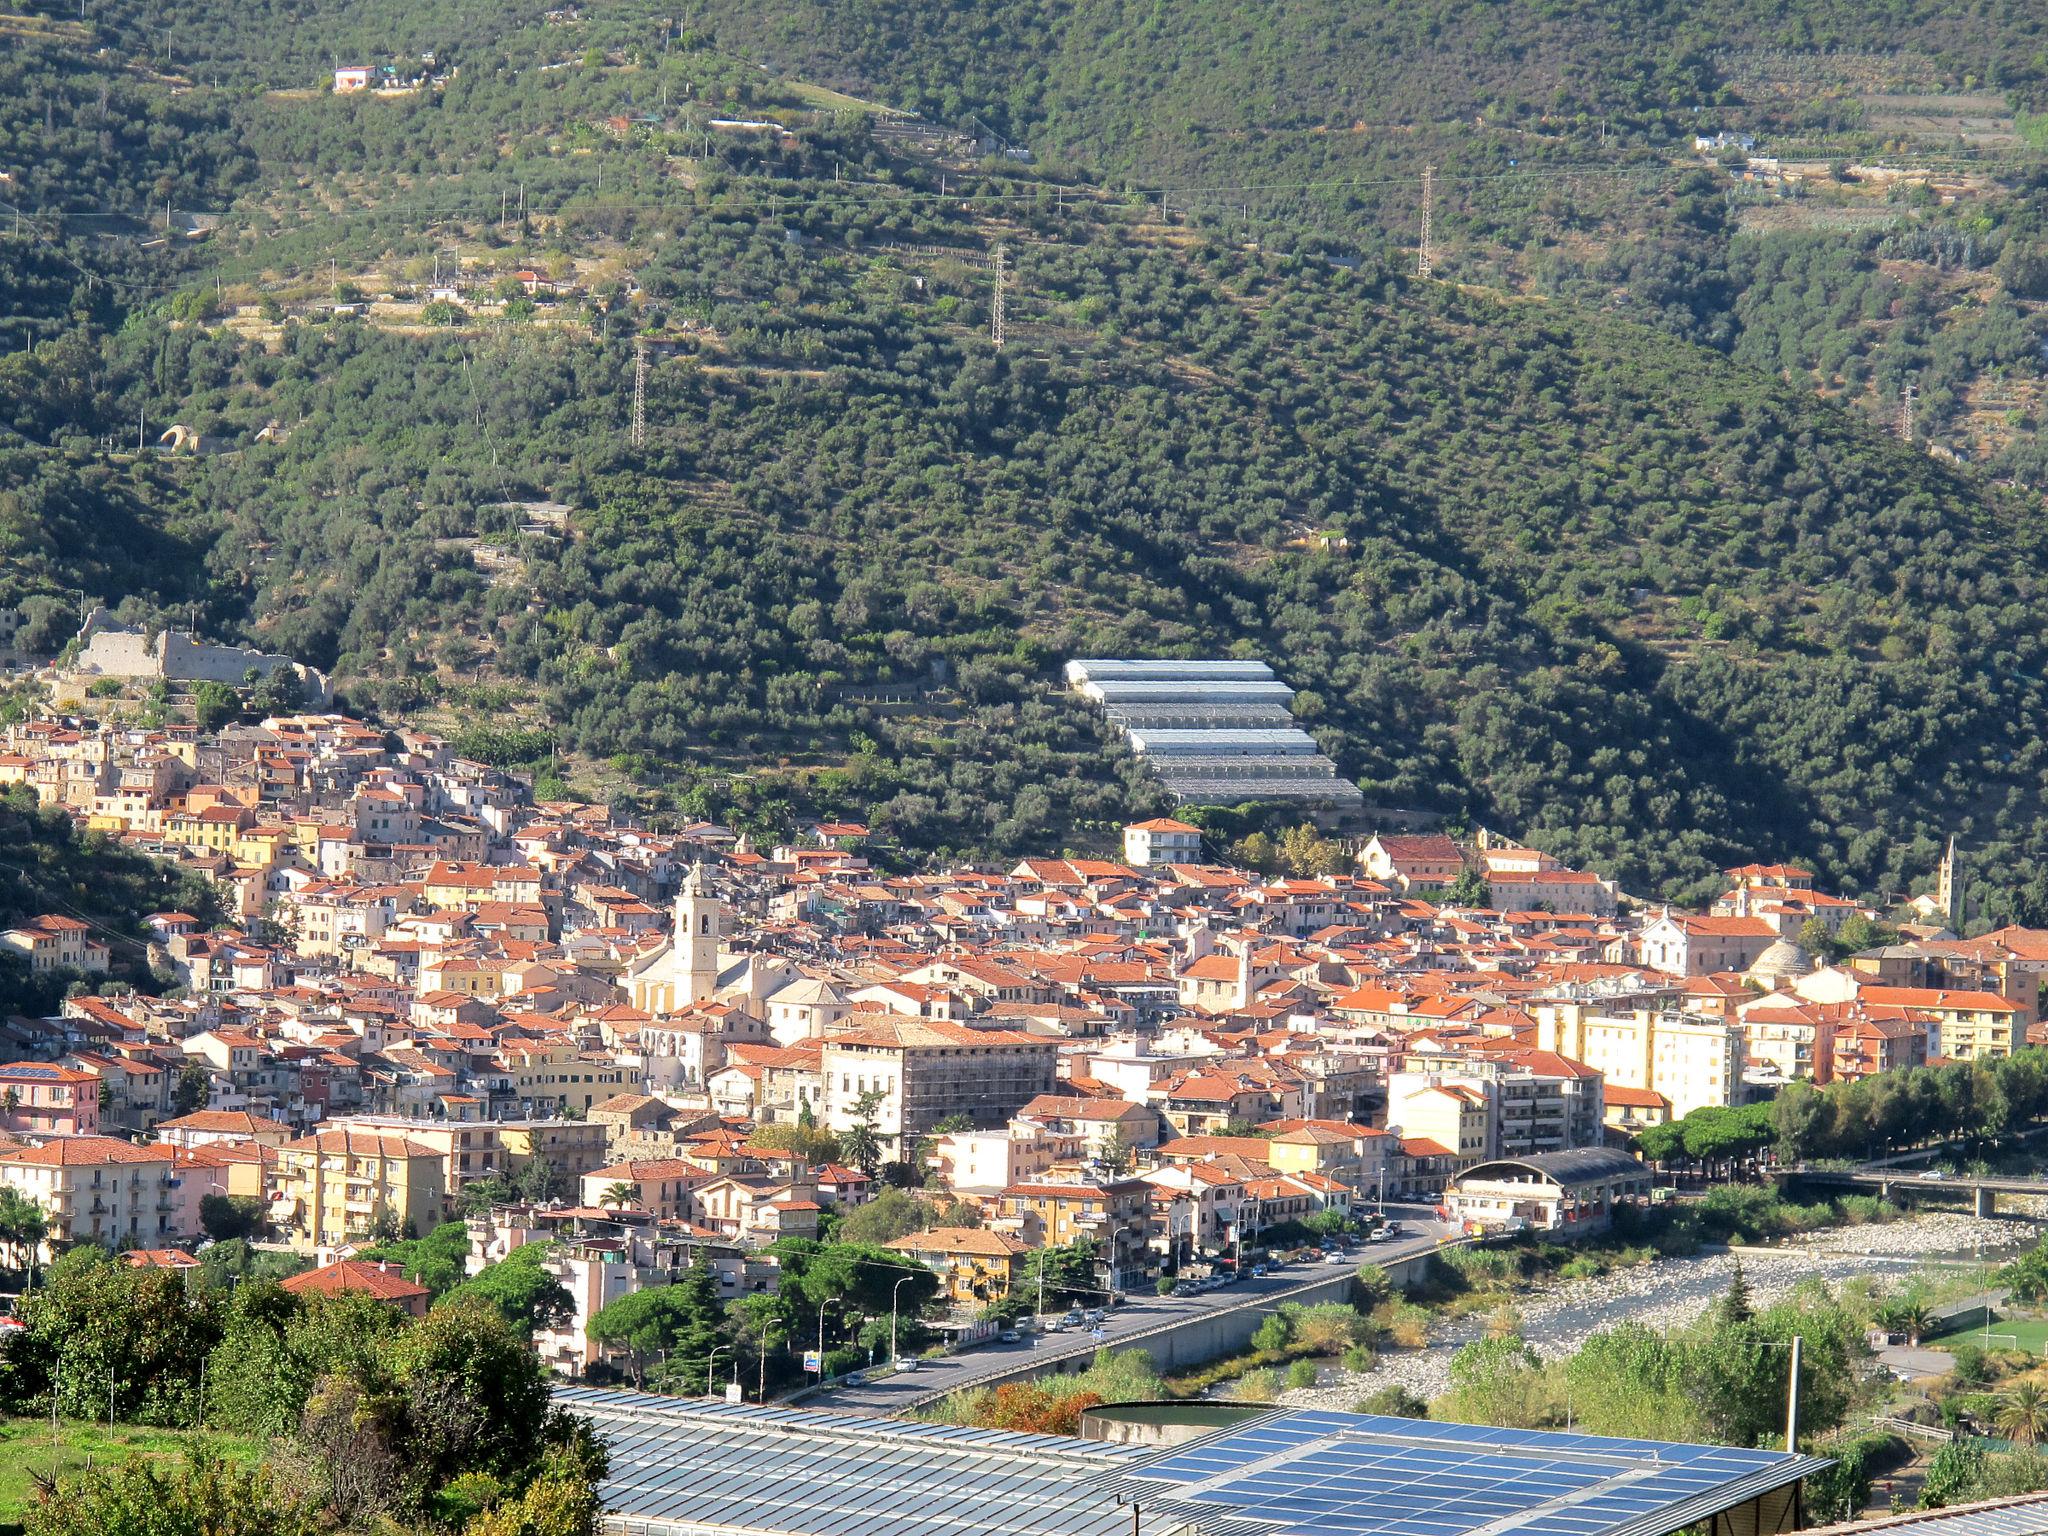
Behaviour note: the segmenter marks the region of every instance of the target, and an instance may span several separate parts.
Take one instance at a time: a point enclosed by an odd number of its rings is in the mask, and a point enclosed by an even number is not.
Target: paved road
[[[1286,1265],[1280,1272],[1190,1297],[1137,1296],[1108,1314],[1100,1345],[1112,1346],[1150,1328],[1185,1318],[1241,1307],[1310,1282],[1326,1280],[1364,1265],[1386,1262],[1434,1249],[1444,1235],[1454,1235],[1456,1229],[1437,1221],[1431,1206],[1387,1203],[1387,1215],[1403,1223],[1402,1237],[1365,1245],[1342,1265],[1313,1261]],[[882,1368],[861,1387],[834,1387],[806,1398],[806,1405],[882,1415],[897,1414],[931,1393],[958,1391],[1000,1375],[1034,1356],[1099,1347],[1087,1332],[1076,1330],[1027,1337],[1014,1344],[992,1343],[937,1360],[923,1361],[915,1372],[896,1374]]]

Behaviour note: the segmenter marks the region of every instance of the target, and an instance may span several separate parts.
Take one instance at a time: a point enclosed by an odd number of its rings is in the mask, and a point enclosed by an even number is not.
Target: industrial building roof
[[[1294,692],[1286,683],[1273,680],[1255,681],[1232,679],[1173,681],[1155,680],[1091,680],[1079,686],[1083,695],[1105,704],[1137,704],[1175,700],[1290,705]]]
[[[1808,1529],[1802,1536],[1839,1536],[1848,1532],[1885,1532],[1900,1536],[2048,1536],[2048,1491],[1928,1510],[1916,1510],[1885,1517]]]
[[[1122,1475],[1118,1488],[1133,1497],[1149,1486],[1171,1497],[1270,1522],[1270,1529],[1293,1536],[1474,1536],[1662,1536],[1789,1484],[1828,1464],[1824,1459],[1767,1451],[1497,1428],[1334,1412],[1282,1412],[1168,1451]]]
[[[1134,659],[1071,659],[1065,667],[1069,683],[1149,680],[1185,681],[1192,680],[1210,681],[1232,679],[1257,681],[1270,679],[1275,675],[1266,663],[1258,661],[1205,659],[1193,660],[1166,658]]]
[[[1209,756],[1314,755],[1318,749],[1312,737],[1296,726],[1282,729],[1218,730],[1194,729],[1129,730],[1127,734],[1135,751],[1152,753],[1182,753]]]
[[[1468,1167],[1460,1177],[1469,1180],[1493,1176],[1493,1170],[1524,1172],[1564,1187],[1619,1177],[1638,1175],[1647,1179],[1651,1174],[1648,1166],[1627,1152],[1608,1147],[1581,1147],[1485,1160]]]
[[[1791,1485],[1827,1462],[1775,1452],[1514,1430],[1330,1412],[1277,1411],[1176,1446],[1161,1448],[574,1388],[558,1393],[562,1406],[591,1417],[611,1450],[611,1475],[604,1489],[610,1529],[640,1536],[674,1536],[718,1528],[774,1536],[1155,1536],[1661,1536]]]
[[[1161,783],[1182,803],[1232,803],[1263,800],[1325,806],[1357,806],[1364,796],[1319,750],[1313,738],[1293,723],[1293,690],[1262,662],[1088,659],[1068,662],[1065,672],[1070,685],[1102,709],[1107,720],[1120,727],[1131,750],[1145,756]]]

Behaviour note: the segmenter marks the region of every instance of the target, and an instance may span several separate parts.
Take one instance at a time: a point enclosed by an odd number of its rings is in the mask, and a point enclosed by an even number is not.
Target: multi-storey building
[[[369,1240],[381,1227],[422,1235],[442,1220],[446,1206],[445,1154],[397,1131],[340,1128],[322,1131],[281,1146],[271,1181],[270,1219],[297,1249],[316,1251]]]
[[[78,1242],[92,1241],[108,1248],[166,1247],[194,1236],[173,1148],[143,1147],[112,1137],[82,1135],[57,1137],[41,1145],[0,1151],[0,1187],[12,1189],[40,1207],[49,1221],[42,1258]]]
[[[94,1074],[66,1066],[36,1062],[17,1062],[0,1066],[0,1131],[17,1135],[91,1135],[100,1130],[99,1079]]]
[[[1087,1183],[1022,1183],[1003,1189],[989,1229],[1019,1237],[1030,1247],[1066,1246],[1084,1238],[1092,1242],[1107,1289],[1117,1290],[1134,1281],[1145,1265],[1150,1237],[1149,1220],[1153,1187],[1140,1177]]]
[[[1538,1047],[1582,1063],[1601,1073],[1606,1084],[1654,1091],[1668,1100],[1675,1116],[1681,1117],[1698,1107],[1727,1105],[1740,1101],[1746,1061],[1744,1031],[1723,1021],[1640,1006],[1621,1011],[1595,1011],[1578,1003],[1537,1006]]]
[[[997,1127],[1031,1099],[1054,1091],[1058,1042],[1018,1031],[975,1028],[947,1021],[889,1017],[826,1039],[820,1057],[828,1128],[845,1132],[862,1118],[860,1108],[864,1095],[876,1095],[873,1125],[885,1149],[899,1155],[950,1116],[964,1115],[977,1126]]]

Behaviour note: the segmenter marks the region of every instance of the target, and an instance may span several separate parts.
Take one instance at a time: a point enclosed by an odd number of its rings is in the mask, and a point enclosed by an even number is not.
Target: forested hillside
[[[990,854],[1097,845],[1158,793],[1055,682],[1074,652],[1259,655],[1301,689],[1300,711],[1373,802],[1481,816],[1647,892],[1696,893],[1731,859],[1796,856],[1853,889],[1899,892],[1924,879],[1945,836],[1966,840],[1986,918],[2007,914],[2048,861],[2034,408],[2040,373],[2038,182],[2022,156],[1960,197],[1904,195],[1884,229],[1757,221],[1721,167],[1673,144],[1695,102],[1734,104],[1716,52],[1745,25],[1631,5],[1490,14],[1200,7],[1083,26],[1090,9],[771,6],[752,29],[713,5],[668,33],[639,6],[596,4],[546,20],[504,8],[192,4],[177,12],[169,59],[136,7],[25,37],[0,100],[0,162],[28,208],[20,234],[0,224],[9,356],[0,359],[0,601],[32,601],[45,642],[76,593],[296,654],[387,715],[490,730],[497,754],[662,815],[720,815],[768,831],[803,813],[871,815],[905,849]],[[1500,197],[1446,193],[1439,280],[1423,280],[1371,192],[1178,200],[1122,193],[1155,153],[1147,124],[1170,127],[1203,163],[1298,170],[1340,136],[1408,169],[1417,146],[1501,166]],[[1903,6],[1891,31],[1772,33],[1774,47],[1917,47],[1932,70],[2034,90],[2031,13],[1989,9],[1966,25]],[[370,62],[433,51],[442,84],[409,95],[334,97],[321,88],[333,54]],[[1547,175],[1607,135],[1617,175],[1576,186]],[[649,343],[645,445],[630,442],[635,347]],[[1005,253],[1009,338],[990,345],[994,248]],[[1921,389],[1919,442],[1888,431],[1905,382]],[[178,421],[219,451],[135,452]],[[987,153],[983,130],[1025,138],[1048,165]],[[819,82],[926,111],[910,128]],[[1351,134],[1368,107],[1408,128]]]

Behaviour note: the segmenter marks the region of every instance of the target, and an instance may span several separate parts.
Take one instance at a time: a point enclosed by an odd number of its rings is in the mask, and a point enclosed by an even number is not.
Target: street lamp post
[[[913,1274],[906,1274],[897,1281],[892,1289],[891,1345],[890,1358],[892,1365],[898,1358],[898,1307],[901,1285],[918,1277]]]
[[[720,1344],[714,1347],[706,1357],[706,1377],[705,1396],[714,1398],[712,1370],[717,1354],[737,1350],[735,1345]]]
[[[817,1311],[817,1349],[819,1361],[818,1374],[820,1382],[825,1379],[824,1315],[827,1302],[820,1300]]]

